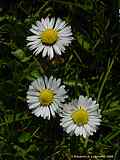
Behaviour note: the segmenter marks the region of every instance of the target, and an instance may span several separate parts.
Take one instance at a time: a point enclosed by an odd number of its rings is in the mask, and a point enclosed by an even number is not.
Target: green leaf
[[[90,41],[88,40],[90,39],[86,39],[88,38],[83,35],[78,33],[77,36],[77,40],[81,47],[88,51],[89,50],[92,48],[92,45]]]
[[[35,70],[34,69],[31,73],[31,76],[35,78],[41,77],[40,76],[40,75],[39,71]]]
[[[30,75],[28,75],[25,77],[29,80],[34,80],[41,76],[41,75],[38,70],[34,69],[36,70],[34,70],[30,72]]]
[[[27,150],[27,152],[34,152],[38,150],[37,146],[35,144],[31,144]]]
[[[86,0],[88,1],[84,1],[84,3],[82,7],[80,8],[84,8],[82,9],[86,11],[93,10],[93,2],[90,0]]]
[[[22,62],[26,62],[30,60],[32,56],[33,55],[26,57],[25,58],[20,61]]]
[[[16,51],[12,52],[11,53],[20,60],[22,60],[26,57],[24,51],[21,49],[17,49]]]
[[[30,140],[32,135],[30,135],[32,134],[28,132],[25,132],[21,133],[22,134],[18,137],[18,141],[21,143],[24,143]]]
[[[27,57],[25,54],[25,53],[22,49],[18,49],[15,51],[11,52],[12,54],[22,62],[26,62],[30,60],[32,56],[32,55]]]

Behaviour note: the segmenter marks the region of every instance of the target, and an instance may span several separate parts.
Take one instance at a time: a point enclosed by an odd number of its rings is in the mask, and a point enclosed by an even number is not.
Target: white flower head
[[[28,42],[29,41],[27,45],[30,49],[30,50],[34,50],[33,54],[37,55],[42,52],[42,56],[45,57],[47,54],[51,60],[54,56],[54,53],[58,54],[56,55],[61,55],[65,50],[65,46],[68,46],[71,42],[73,38],[72,35],[71,27],[66,24],[65,21],[63,21],[59,18],[58,17],[56,21],[55,18],[51,18],[51,19],[48,17],[44,19],[42,17],[41,21],[37,21],[36,24],[37,25],[32,25],[32,28],[29,30],[35,35],[29,36],[27,38]]]
[[[63,109],[60,116],[62,117],[60,125],[63,127],[65,131],[71,135],[75,134],[77,136],[83,136],[85,138],[89,136],[89,135],[93,135],[94,131],[95,133],[98,126],[99,126],[101,121],[101,117],[100,113],[99,104],[96,103],[96,101],[93,101],[92,98],[85,97],[80,95],[78,100],[75,100],[68,104],[65,104],[63,107]]]
[[[56,80],[56,79],[51,76],[49,79],[45,76],[46,77],[38,78],[38,79],[33,81],[29,87],[27,94],[27,102],[30,110],[31,109],[32,109],[32,113],[38,117],[40,116],[44,118],[45,119],[50,119],[51,114],[54,118],[56,112],[59,112],[59,110],[62,104],[67,96],[66,94],[65,87],[64,85],[61,85],[61,79]]]

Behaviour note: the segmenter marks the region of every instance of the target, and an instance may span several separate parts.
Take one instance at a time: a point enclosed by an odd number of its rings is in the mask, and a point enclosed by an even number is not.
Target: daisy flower
[[[51,76],[49,79],[46,76],[42,78],[38,78],[38,79],[33,81],[29,87],[27,94],[27,102],[30,110],[31,109],[32,109],[32,113],[38,117],[40,116],[44,118],[45,119],[50,119],[50,115],[55,116],[55,113],[59,111],[59,108],[64,101],[67,96],[66,94],[65,87],[64,85],[61,85],[61,79],[56,80],[56,79]]]
[[[57,55],[61,55],[65,50],[65,46],[68,46],[71,42],[73,38],[72,35],[71,27],[66,24],[64,20],[63,22],[59,17],[56,21],[55,18],[51,18],[51,19],[48,17],[44,19],[42,17],[41,21],[37,21],[36,24],[37,25],[32,25],[32,28],[29,30],[35,35],[29,36],[27,38],[28,42],[29,41],[27,45],[28,46],[30,50],[34,50],[33,54],[38,55],[41,51],[44,58],[47,54],[51,60],[54,56],[54,51]]]
[[[68,104],[65,104],[62,110],[61,115],[61,121],[60,125],[65,129],[65,131],[71,135],[75,134],[77,136],[83,136],[85,138],[89,136],[89,135],[93,135],[93,132],[96,132],[97,126],[99,126],[101,121],[101,117],[100,113],[99,104],[96,104],[96,101],[93,101],[92,98],[84,97],[85,96],[80,96],[78,100],[75,100]]]

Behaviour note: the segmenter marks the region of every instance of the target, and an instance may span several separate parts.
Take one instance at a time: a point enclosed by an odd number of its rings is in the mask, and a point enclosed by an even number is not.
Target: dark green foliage
[[[119,59],[120,41],[120,20],[118,14],[118,4],[111,0],[107,1],[95,0],[73,0],[69,1],[61,0],[51,0],[47,1],[43,0],[13,0],[5,2],[1,0],[0,5],[0,160],[70,160],[73,155],[85,155],[83,156],[93,155],[100,156],[111,155],[115,158],[109,158],[115,160],[119,159],[120,153],[120,103],[120,63]],[[85,140],[80,137],[69,137],[59,125],[59,117],[52,119],[49,121],[38,118],[31,114],[26,103],[26,92],[31,81],[43,75],[44,74],[48,76],[54,75],[54,77],[61,78],[66,85],[66,89],[68,90],[69,97],[68,101],[78,97],[81,94],[93,97],[95,99],[99,102],[102,113],[102,123],[95,135],[86,140]],[[67,48],[65,53],[60,57],[56,57],[51,61],[47,58],[42,58],[40,54],[37,57],[33,56],[31,51],[26,46],[26,38],[29,34],[29,29],[36,21],[47,16],[51,16],[60,17],[71,25],[74,35],[74,40],[71,46]]]

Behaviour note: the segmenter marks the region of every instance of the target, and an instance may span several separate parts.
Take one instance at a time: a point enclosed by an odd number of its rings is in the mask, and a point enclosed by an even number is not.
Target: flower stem
[[[85,148],[87,148],[88,140],[88,136],[85,140],[84,147]]]
[[[99,102],[103,89],[105,84],[107,80],[111,70],[114,63],[114,62],[116,55],[112,58],[112,59],[109,65],[109,60],[108,63],[108,68],[103,80],[98,93],[97,102]]]

